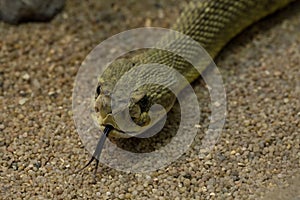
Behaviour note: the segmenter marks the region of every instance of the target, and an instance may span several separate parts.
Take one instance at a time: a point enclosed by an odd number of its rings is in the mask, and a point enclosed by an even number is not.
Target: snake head
[[[126,111],[129,112],[130,117],[133,122],[138,126],[144,127],[150,123],[150,118],[148,114],[149,108],[151,107],[151,103],[150,96],[148,95],[145,87],[140,88],[132,92],[131,93],[129,102],[122,102],[121,98],[116,97],[117,101],[114,103],[118,105],[118,110],[112,114],[112,102],[113,92],[115,87],[117,83],[125,73],[135,66],[135,64],[132,60],[126,59],[119,59],[110,64],[98,80],[98,83],[95,94],[95,103],[94,105],[96,113],[96,117],[99,124],[103,130],[105,126],[109,125],[113,127],[113,129],[110,133],[110,136],[120,138],[127,138],[131,136],[125,133],[137,131],[138,130],[124,130],[120,127],[125,127],[128,122],[124,119],[126,119]],[[119,116],[120,120],[116,123],[115,115]]]
[[[160,75],[154,72],[152,74],[148,73],[142,77],[138,77],[139,72],[125,76],[126,72],[131,72],[140,67],[139,63],[133,59],[118,59],[108,66],[98,80],[95,97],[95,108],[97,120],[102,129],[108,125],[114,127],[110,133],[110,136],[120,138],[127,138],[142,132],[156,124],[164,117],[166,116],[166,112],[172,107],[176,99],[173,93],[165,89],[163,86],[155,84],[143,84],[147,78],[151,79],[160,77]],[[130,83],[139,83],[139,87],[136,89],[132,89],[136,86],[131,86]],[[123,78],[122,88],[118,87],[119,81]],[[166,74],[161,75],[165,78]],[[112,112],[112,107],[114,108]]]

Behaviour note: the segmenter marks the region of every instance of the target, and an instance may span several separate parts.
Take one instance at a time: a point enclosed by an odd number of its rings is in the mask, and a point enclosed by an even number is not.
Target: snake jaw
[[[115,121],[112,115],[113,114],[107,114],[105,118],[104,117],[101,123],[101,125],[105,126],[108,125],[112,126],[114,130],[118,130],[116,131],[124,133],[119,127]]]
[[[110,135],[111,137],[120,138],[128,138],[132,137],[132,134],[134,134],[134,131],[129,132],[121,130],[121,129],[116,122],[112,114],[110,114],[112,113],[108,114],[103,118],[100,116],[98,119],[100,125],[103,130],[107,126],[111,126],[112,128],[111,133],[110,131]]]

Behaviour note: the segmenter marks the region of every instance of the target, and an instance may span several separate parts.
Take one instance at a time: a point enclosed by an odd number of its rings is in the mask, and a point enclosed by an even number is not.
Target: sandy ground
[[[299,102],[300,90],[300,48],[300,3],[296,3],[258,23],[245,31],[227,46],[216,61],[223,77],[227,93],[228,115],[224,129],[214,149],[209,153],[199,157],[200,134],[187,152],[171,165],[151,173],[139,174],[120,172],[105,166],[100,166],[96,184],[93,183],[93,166],[77,174],[71,174],[86,163],[90,156],[84,148],[76,131],[72,117],[72,92],[77,70],[85,57],[99,42],[121,31],[142,26],[152,26],[169,27],[178,15],[181,4],[174,0],[168,1],[129,1],[122,3],[115,1],[111,5],[105,1],[89,1],[84,4],[77,0],[67,2],[65,10],[49,23],[31,23],[13,26],[0,22],[0,100],[1,104],[0,127],[0,167],[0,190],[2,199],[86,199],[90,198],[109,199],[255,199],[267,195],[266,199],[300,199],[299,167],[300,163],[300,106]],[[204,85],[198,82],[194,84],[195,91],[205,102],[208,98]],[[209,109],[203,108],[202,132],[206,130],[208,122]]]

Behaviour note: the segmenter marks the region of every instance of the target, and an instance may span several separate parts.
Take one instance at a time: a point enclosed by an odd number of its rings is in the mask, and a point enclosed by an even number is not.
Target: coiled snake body
[[[180,32],[190,37],[201,44],[213,59],[227,43],[235,36],[248,26],[262,18],[289,4],[292,0],[192,0],[185,8],[172,29]],[[120,59],[111,64],[102,75],[99,79],[99,84],[96,92],[95,107],[99,124],[104,128],[106,126],[106,132],[99,143],[103,144],[103,137],[106,137],[107,133],[114,137],[129,137],[125,133],[129,130],[121,130],[111,114],[111,95],[114,87],[123,74],[140,64],[149,63],[159,63],[164,64],[175,69],[183,75],[190,82],[194,81],[199,75],[191,65],[180,58],[173,55],[167,52],[155,50],[151,50],[129,59]],[[171,109],[176,99],[175,94],[171,93],[168,89],[161,86],[153,85],[146,85],[131,94],[132,101],[129,105],[129,111],[133,121],[140,126],[144,126],[152,123],[149,116],[149,111],[152,104],[160,104],[168,111]],[[88,164],[94,159],[99,159],[101,148],[98,146],[92,158]],[[193,49],[186,44],[184,47],[188,52],[193,53]],[[164,75],[154,73],[156,79],[165,78]]]

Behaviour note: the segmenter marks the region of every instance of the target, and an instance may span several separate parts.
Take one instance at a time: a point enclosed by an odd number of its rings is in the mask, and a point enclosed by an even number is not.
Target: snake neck
[[[294,0],[213,0],[192,0],[185,8],[172,29],[188,36],[200,44],[208,53],[213,58],[215,58],[222,48],[235,36],[251,24],[268,15],[285,6]],[[136,62],[143,64],[148,63],[160,63],[176,69],[180,73],[190,82],[194,81],[199,75],[189,62],[179,56],[172,53],[160,50],[150,50],[135,58]],[[175,41],[169,44],[176,51],[185,51],[185,53],[191,56],[197,56],[196,52],[193,51],[193,46],[189,46],[188,44],[182,44],[182,42]],[[167,42],[169,37],[164,37],[158,44]],[[205,69],[205,66],[201,68]]]

